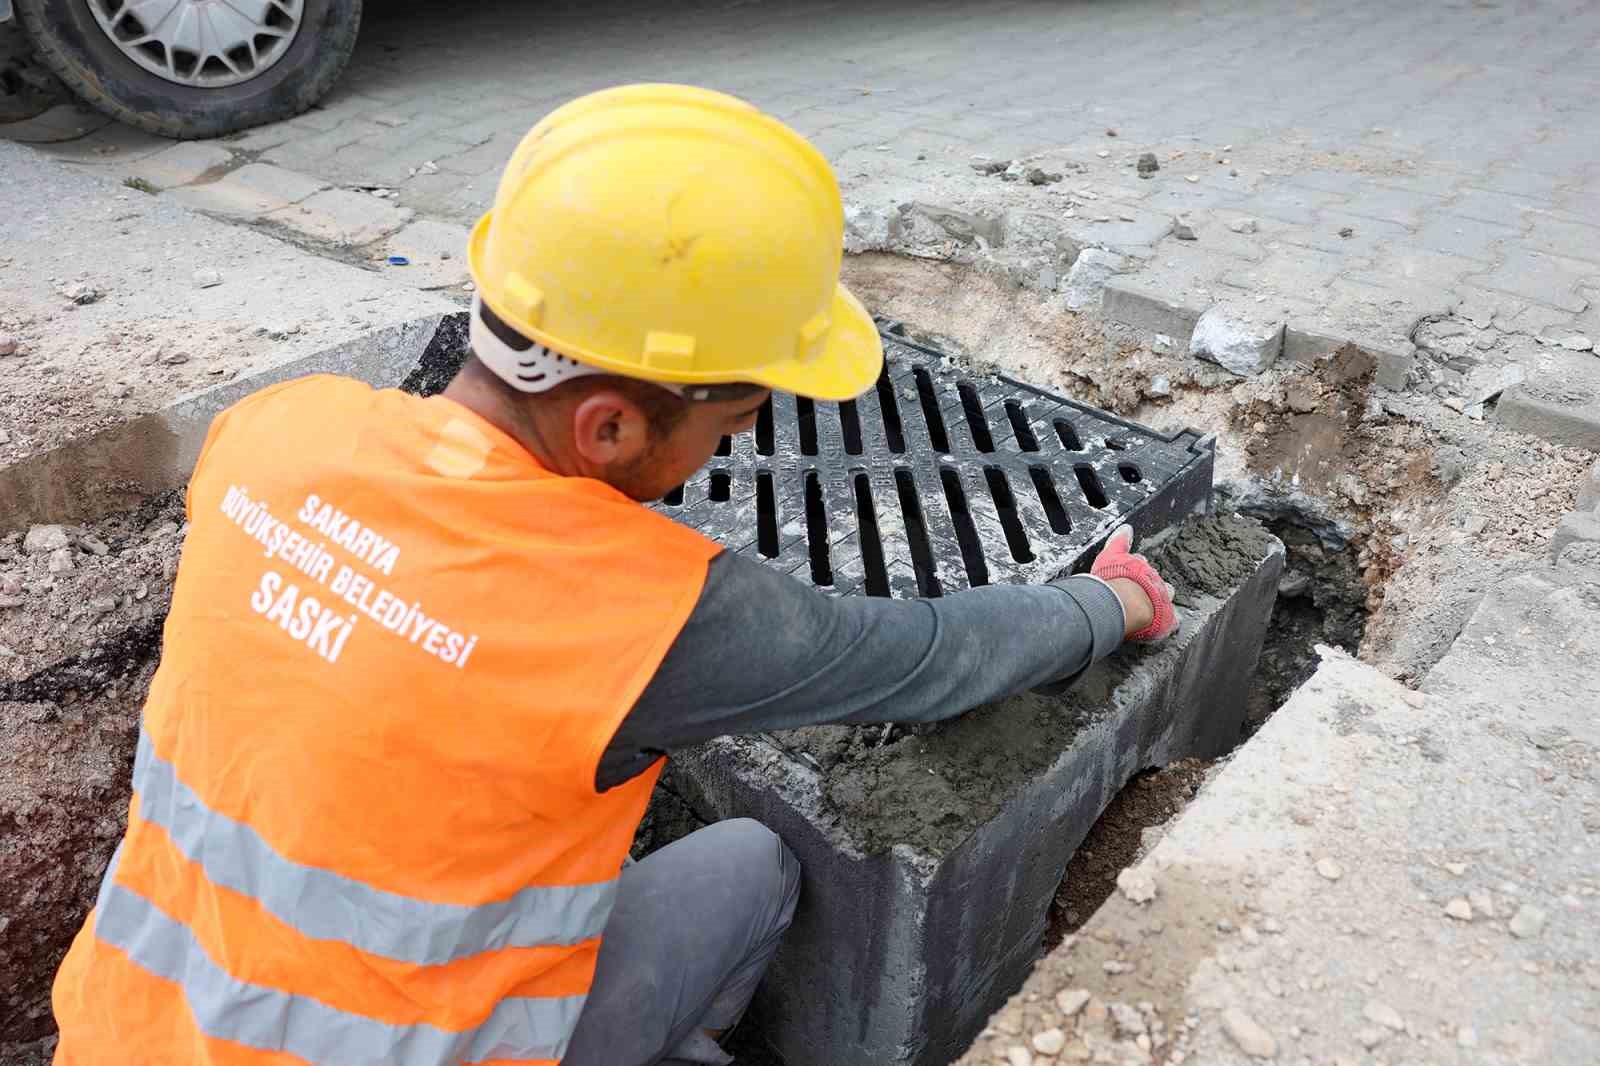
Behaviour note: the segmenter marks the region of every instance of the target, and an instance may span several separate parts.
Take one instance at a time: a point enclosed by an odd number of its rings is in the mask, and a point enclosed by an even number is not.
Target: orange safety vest
[[[589,988],[620,870],[660,768],[597,794],[597,761],[695,607],[715,544],[593,480],[553,476],[511,439],[455,403],[318,376],[260,392],[217,418],[188,491],[191,522],[137,749],[128,829],[54,985],[59,1064],[361,1064],[554,1063],[562,1057]]]

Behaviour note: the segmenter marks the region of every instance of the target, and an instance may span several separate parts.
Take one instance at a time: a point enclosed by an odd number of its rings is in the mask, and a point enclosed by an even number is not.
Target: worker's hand
[[[1092,575],[1108,583],[1124,605],[1127,639],[1142,641],[1160,640],[1178,630],[1180,619],[1173,605],[1174,592],[1143,555],[1130,554],[1134,535],[1131,526],[1123,525],[1113,532],[1091,568]]]

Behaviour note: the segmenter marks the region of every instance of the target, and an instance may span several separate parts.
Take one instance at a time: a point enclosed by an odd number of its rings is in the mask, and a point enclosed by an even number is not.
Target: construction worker
[[[870,317],[839,283],[843,210],[827,162],[798,135],[740,100],[679,86],[634,86],[587,96],[554,112],[527,134],[471,240],[472,354],[444,395],[425,399],[330,376],[264,389],[216,418],[188,489],[190,526],[137,749],[128,829],[54,986],[59,1064],[556,1064],[729,1063],[715,1038],[739,1019],[796,908],[800,871],[774,834],[747,819],[713,825],[630,865],[626,856],[667,751],[721,734],[836,722],[931,722],[1027,687],[1076,675],[1128,636],[1157,640],[1177,627],[1169,589],[1119,532],[1089,575],[1033,587],[989,587],[928,602],[826,596],[640,506],[687,479],[725,436],[748,429],[773,388],[830,401],[857,396],[878,378],[883,354]]]

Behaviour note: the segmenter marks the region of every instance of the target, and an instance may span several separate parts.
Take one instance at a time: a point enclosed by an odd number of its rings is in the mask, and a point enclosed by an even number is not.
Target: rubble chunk
[[[1332,881],[1338,881],[1344,874],[1341,866],[1333,860],[1325,857],[1317,861],[1315,865],[1316,872],[1325,879]]]
[[[1091,994],[1087,989],[1081,988],[1061,990],[1056,996],[1056,1006],[1066,1018],[1070,1019],[1076,1016],[1090,1002]]]
[[[1059,1054],[1064,1048],[1066,1044],[1066,1036],[1062,1029],[1053,1027],[1032,1035],[1031,1042],[1035,1051],[1046,1056],[1054,1056]]]
[[[37,554],[67,548],[70,542],[65,528],[60,525],[33,525],[24,536],[23,549],[26,554]]]
[[[1191,222],[1184,216],[1177,216],[1173,222],[1172,233],[1176,239],[1186,241],[1196,241],[1198,238]]]
[[[51,574],[58,574],[72,571],[75,567],[71,549],[63,547],[50,553],[48,563],[48,569]]]
[[[1546,913],[1540,908],[1531,904],[1523,904],[1510,920],[1508,927],[1512,935],[1520,939],[1528,939],[1538,936],[1542,931],[1547,919]]]
[[[1202,314],[1197,322],[1189,344],[1189,352],[1198,358],[1215,363],[1241,376],[1253,376],[1271,367],[1281,353],[1284,331],[1284,322],[1257,322],[1222,305],[1214,305]]]
[[[1473,914],[1472,907],[1466,899],[1453,898],[1444,906],[1444,913],[1449,917],[1459,921],[1468,922],[1472,920]]]
[[[1097,248],[1088,248],[1080,253],[1069,271],[1062,289],[1068,309],[1078,311],[1098,307],[1106,281],[1123,269],[1124,261],[1120,255]]]
[[[1154,899],[1157,893],[1156,882],[1147,872],[1133,868],[1128,868],[1119,872],[1116,879],[1116,885],[1126,899],[1137,904],[1147,903]]]
[[[1155,153],[1146,152],[1139,156],[1136,167],[1139,177],[1147,179],[1152,178],[1161,169]]]
[[[1363,1017],[1369,1021],[1394,1031],[1404,1031],[1405,1025],[1403,1018],[1395,1008],[1389,1004],[1378,1000],[1370,1000],[1363,1006]]]
[[[193,272],[192,281],[195,286],[201,289],[220,286],[223,280],[219,272],[213,269],[199,269]]]
[[[1274,1058],[1277,1053],[1277,1042],[1270,1032],[1237,1007],[1230,1007],[1222,1013],[1222,1023],[1224,1031],[1240,1050],[1256,1058]]]

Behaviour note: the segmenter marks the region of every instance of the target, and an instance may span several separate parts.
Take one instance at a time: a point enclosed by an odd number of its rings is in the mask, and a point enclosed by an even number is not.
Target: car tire
[[[153,133],[178,139],[208,138],[291,117],[313,106],[335,83],[352,55],[360,23],[362,0],[304,0],[300,29],[280,59],[250,79],[218,88],[182,85],[149,72],[122,52],[101,27],[89,5],[100,0],[15,0],[16,10],[41,59],[83,102],[116,120]]]

